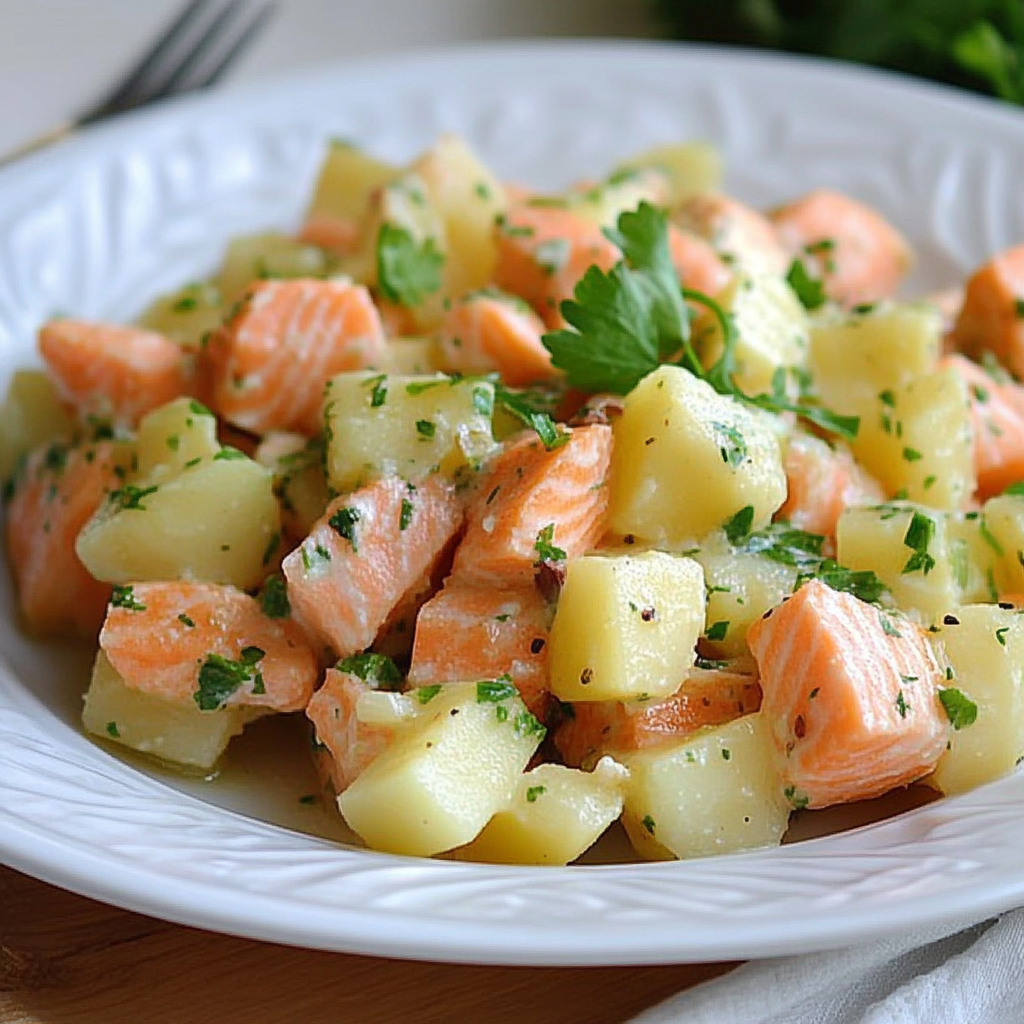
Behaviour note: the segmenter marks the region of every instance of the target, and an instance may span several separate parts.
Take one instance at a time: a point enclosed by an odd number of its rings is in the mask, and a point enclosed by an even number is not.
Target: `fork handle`
[[[63,140],[71,136],[78,126],[75,121],[66,121],[23,144],[14,150],[0,157],[0,167],[5,166],[33,153]]]

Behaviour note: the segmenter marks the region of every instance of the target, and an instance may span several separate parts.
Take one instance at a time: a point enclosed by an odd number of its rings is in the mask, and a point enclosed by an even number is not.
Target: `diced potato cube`
[[[644,201],[661,208],[668,204],[671,192],[669,178],[662,170],[653,168],[638,169],[614,173],[605,183],[581,190],[570,191],[565,198],[566,208],[584,219],[598,224],[606,228],[615,228],[621,213],[634,210]]]
[[[951,550],[946,517],[929,510],[899,505],[850,507],[844,511],[837,526],[837,562],[854,571],[872,570],[890,590],[897,605],[902,609],[919,611],[927,623],[939,620],[943,614],[960,603],[957,575],[961,570],[954,571],[955,556]]]
[[[674,692],[694,663],[696,641],[704,626],[704,578],[702,568],[693,560],[650,550],[637,556],[587,556],[569,561],[549,639],[550,690],[563,701],[598,701],[664,697]]]
[[[79,557],[94,578],[113,583],[185,579],[203,582],[232,584],[242,590],[256,585],[265,577],[280,540],[280,511],[273,493],[273,474],[235,449],[221,449],[211,458],[200,457],[177,474],[141,477],[115,491],[79,534],[76,549]]]
[[[939,636],[954,675],[947,685],[958,690],[977,706],[977,720],[952,731],[949,746],[928,781],[944,793],[953,794],[967,791],[1010,772],[1024,754],[1024,620],[1019,612],[1005,610],[991,605],[977,605],[958,608],[952,617],[959,624],[945,623]],[[952,720],[956,725],[955,706]]]
[[[497,256],[493,235],[494,219],[506,209],[507,201],[503,185],[458,136],[444,135],[413,164],[411,170],[421,178],[443,224],[446,256],[443,295],[454,297],[483,287],[491,281]]]
[[[345,140],[331,140],[320,170],[306,219],[329,217],[348,222],[358,223],[367,213],[374,192],[388,184],[399,175],[398,169],[365,153],[362,149]]]
[[[927,376],[917,378],[909,384],[884,391],[857,410],[860,416],[859,432],[851,445],[858,460],[891,493],[934,508],[953,511],[959,510],[974,491],[976,484],[968,397],[965,384],[950,366]]]
[[[472,843],[458,851],[458,859],[501,864],[564,865],[581,856],[620,815],[623,807],[623,792],[629,772],[609,757],[600,760],[591,773],[555,764],[542,764],[522,776],[512,804],[496,814]]]
[[[428,375],[446,369],[441,348],[436,338],[395,338],[388,341],[384,358],[379,369],[390,374],[411,375]]]
[[[664,366],[644,378],[625,399],[623,414],[615,420],[610,523],[613,531],[657,544],[688,546],[719,527],[747,505],[754,507],[752,529],[764,527],[786,498],[787,486],[778,440],[766,417],[761,417],[729,397],[718,395],[711,386],[680,367]]]
[[[269,278],[300,278],[323,277],[330,271],[331,265],[323,250],[281,234],[266,234],[242,237],[231,240],[217,283],[225,304],[229,307],[241,297],[247,287],[255,280]]]
[[[811,331],[810,364],[816,388],[826,406],[844,412],[857,412],[865,400],[873,399],[882,392],[901,387],[934,371],[941,353],[942,322],[938,312],[930,305],[897,305],[886,303],[863,313],[852,313],[840,319],[824,319],[817,321]]]
[[[33,450],[59,437],[71,437],[75,428],[74,421],[61,402],[55,388],[42,371],[20,370],[13,374],[6,398],[0,409],[0,483],[11,476],[21,458]]]
[[[990,537],[996,544],[995,583],[1000,593],[1024,594],[1024,497],[1006,494],[989,500],[984,507],[984,518]]]
[[[638,751],[623,758],[631,773],[622,821],[637,852],[648,859],[663,859],[667,851],[681,859],[778,845],[786,829],[791,809],[776,768],[770,728],[760,712],[717,727],[701,730],[680,745]]]
[[[779,368],[802,367],[806,364],[808,351],[808,319],[806,311],[787,282],[773,273],[737,274],[716,300],[732,318],[738,334],[735,350],[736,365],[735,382],[746,395],[771,393],[773,376]],[[723,349],[723,335],[719,320],[706,310],[694,325],[694,339],[697,352],[706,367],[718,361]]]
[[[509,805],[516,792],[520,776],[544,735],[544,729],[527,710],[509,683],[446,683],[431,697],[428,690],[418,691],[426,702],[420,720],[397,734],[393,743],[357,777],[337,800],[346,823],[373,849],[415,856],[428,856],[461,846],[473,840],[495,814]]]
[[[662,145],[647,150],[624,161],[616,171],[622,171],[641,168],[654,168],[667,173],[670,183],[670,204],[675,206],[695,196],[716,191],[720,187],[723,175],[723,160],[717,149],[709,143],[695,141],[686,143]]]
[[[376,375],[364,373],[345,373],[332,378],[326,389],[324,410],[327,445],[326,465],[329,484],[339,492],[352,490],[385,474],[397,474],[414,483],[435,470],[451,475],[479,461],[496,447],[490,430],[495,388],[490,383],[470,380],[462,381],[442,376]]]
[[[747,656],[746,633],[751,624],[793,592],[798,574],[796,567],[782,564],[763,555],[733,552],[723,535],[713,535],[710,543],[706,542],[693,557],[704,567],[707,601],[705,637],[713,644],[716,654],[725,659]]]
[[[222,449],[217,437],[217,421],[204,406],[190,398],[180,398],[158,408],[144,417],[139,426],[137,437],[137,475],[151,483],[157,483],[178,475],[196,459],[212,459]]]
[[[101,650],[95,662],[90,686],[85,696],[83,723],[86,730],[92,734],[172,763],[206,769],[213,767],[233,737],[241,733],[245,725],[259,715],[259,708],[230,707],[214,712],[203,712],[194,704],[180,703],[127,687]]]
[[[225,312],[219,288],[213,283],[204,281],[187,285],[172,293],[160,297],[151,304],[139,319],[140,326],[161,334],[189,350],[197,351],[201,348],[204,337],[221,325]]]
[[[286,432],[272,432],[264,438],[254,456],[258,463],[270,469],[274,474],[274,493],[279,500],[285,529],[295,538],[304,538],[310,533],[317,520],[323,515],[331,497],[325,477],[323,463],[323,440],[319,437],[307,440],[303,435]]]

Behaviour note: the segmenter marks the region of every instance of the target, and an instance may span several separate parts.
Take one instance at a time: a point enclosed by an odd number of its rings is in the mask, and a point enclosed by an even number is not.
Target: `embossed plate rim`
[[[1024,853],[1014,816],[1024,804],[1024,776],[1017,774],[965,797],[933,804],[876,826],[776,850],[684,863],[534,869],[417,861],[343,848],[211,806],[138,773],[91,745],[55,716],[0,663],[0,858],[47,881],[148,914],[250,937],[344,951],[480,963],[559,964],[657,963],[772,955],[848,944],[900,929],[967,919],[1002,910],[1024,898]],[[309,98],[371,88],[407,92],[416,81],[501,74],[531,76],[525,93],[547,78],[564,83],[583,70],[616,71],[638,83],[700,71],[712,91],[729,77],[800,91],[813,84],[834,97],[883,98],[897,106],[970,125],[976,141],[988,131],[1008,147],[1024,147],[1024,120],[991,102],[886,74],[806,60],[664,43],[560,43],[502,45],[372,59],[280,78],[136,114],[0,172],[0,221],[38,185],[75,171],[84,176],[121,152],[166,144],[235,118],[248,125],[270,122]],[[96,775],[94,802],[130,791],[155,820],[137,836],[111,822],[77,837],[49,819],[54,814],[82,827],[76,795],[42,779],[48,761],[63,765],[62,786]],[[207,864],[166,846],[175,822],[191,820],[221,842]],[[20,339],[5,327],[0,309],[0,367],[8,369]],[[819,871],[814,900],[801,891],[801,871]],[[752,908],[744,909],[740,879],[756,879]],[[686,907],[686,892],[707,893],[701,912]],[[952,254],[951,262],[964,269],[970,259]],[[646,900],[646,917],[629,916]],[[288,866],[270,863],[284,852]]]

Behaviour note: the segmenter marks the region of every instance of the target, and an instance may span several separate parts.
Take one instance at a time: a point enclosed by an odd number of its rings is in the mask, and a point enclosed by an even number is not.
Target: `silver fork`
[[[264,28],[275,7],[273,0],[251,3],[245,0],[190,0],[152,46],[107,95],[75,117],[55,127],[1,158],[0,167],[67,137],[80,128],[167,97],[201,89],[217,82]]]

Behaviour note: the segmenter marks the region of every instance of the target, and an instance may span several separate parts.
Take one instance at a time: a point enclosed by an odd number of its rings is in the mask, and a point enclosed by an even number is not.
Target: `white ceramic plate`
[[[463,133],[504,177],[549,187],[598,172],[628,153],[658,142],[701,136],[719,144],[728,160],[728,188],[757,205],[778,202],[816,185],[840,188],[881,207],[914,241],[921,256],[915,286],[948,285],[991,252],[1024,238],[1024,116],[963,94],[840,66],[705,49],[641,44],[557,44],[488,48],[360,63],[178,103],[121,121],[0,173],[0,386],[15,366],[33,363],[33,330],[54,311],[117,319],[131,317],[155,294],[212,268],[233,233],[297,223],[326,136],[347,136],[393,159],[406,159],[445,129]],[[297,803],[308,781],[295,775],[286,731],[241,743],[232,768],[217,783],[167,778],[120,760],[84,738],[77,725],[88,655],[32,645],[16,634],[9,586],[0,595],[0,857],[41,878],[98,898],[177,921],[259,938],[338,950],[460,961],[535,964],[645,963],[760,956],[847,944],[911,926],[994,912],[1024,901],[1024,775],[1018,774],[962,798],[930,804],[880,824],[769,851],[683,863],[595,865],[565,869],[508,868],[399,858],[346,847],[322,836],[341,833],[326,812]],[[258,781],[244,769],[253,760],[264,762]]]

